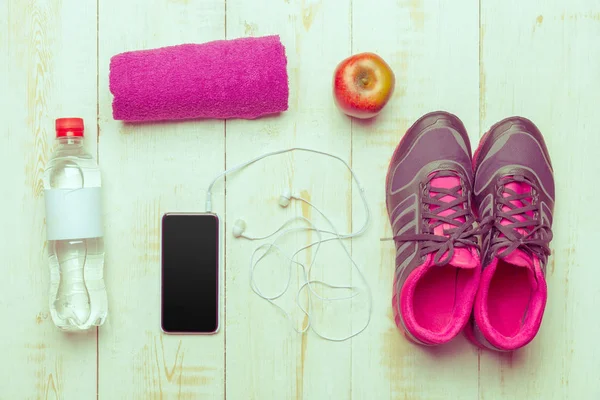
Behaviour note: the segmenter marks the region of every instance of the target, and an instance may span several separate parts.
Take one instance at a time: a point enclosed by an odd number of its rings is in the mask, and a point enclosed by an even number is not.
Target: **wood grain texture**
[[[375,8],[366,0],[353,0],[353,54],[372,50],[389,62],[396,74],[396,87],[394,95],[387,107],[374,121],[353,123],[353,166],[364,180],[365,189],[373,210],[373,223],[366,237],[354,240],[353,249],[359,263],[363,265],[373,287],[374,309],[372,324],[366,333],[354,339],[352,351],[353,369],[352,398],[395,399],[477,399],[477,352],[461,335],[449,344],[435,348],[426,348],[409,343],[395,325],[391,308],[392,288],[396,256],[393,242],[380,242],[379,238],[392,236],[385,204],[385,179],[389,161],[395,148],[410,125],[423,114],[436,110],[445,110],[456,114],[461,118],[474,142],[478,135],[478,12],[477,1],[450,3],[442,1],[384,1]],[[354,212],[362,212],[355,194]]]
[[[109,58],[126,50],[148,49],[183,43],[197,43],[224,38],[224,5],[222,1],[185,2],[163,1],[128,2],[105,0],[99,4],[99,30],[101,37],[99,52],[100,77],[99,116],[100,135],[99,157],[104,179],[104,192],[107,211],[106,258],[106,280],[109,302],[109,316],[106,323],[99,331],[99,397],[106,399],[214,399],[223,397],[224,379],[224,333],[211,336],[175,336],[162,334],[160,328],[160,223],[163,213],[181,211],[203,211],[205,183],[210,177],[221,171],[224,164],[224,125],[223,121],[187,122],[128,125],[112,120],[111,97],[108,90]],[[223,204],[223,199],[215,199],[215,206]]]
[[[301,335],[295,333],[283,314],[253,293],[249,288],[248,273],[250,254],[257,244],[234,239],[229,232],[236,218],[245,217],[249,235],[259,236],[272,232],[291,216],[300,215],[313,219],[324,229],[326,224],[312,208],[295,201],[285,210],[278,207],[277,200],[285,187],[311,201],[330,216],[340,231],[347,232],[351,229],[350,202],[350,176],[338,162],[313,154],[292,153],[269,159],[227,178],[227,249],[226,390],[228,399],[286,399],[351,398],[351,343],[327,343],[312,332]],[[266,2],[261,5],[239,0],[227,0],[227,38],[249,35],[279,34],[286,48],[290,89],[289,110],[279,116],[253,121],[227,121],[227,167],[231,166],[269,151],[299,146],[331,152],[349,161],[351,141],[350,121],[336,110],[331,93],[332,74],[337,63],[350,54],[350,1],[338,2],[306,0]],[[351,302],[325,303],[315,301],[313,325],[321,332],[330,336],[343,336],[350,333],[352,318]],[[340,284],[351,282],[350,263],[337,243],[330,243],[321,248],[313,276]],[[272,255],[256,274],[266,293],[275,293],[285,286],[287,266],[285,258]],[[278,303],[292,314],[293,324],[299,328],[307,321],[293,303],[299,284],[300,271],[294,268],[291,288]],[[302,234],[283,241],[284,249],[288,252],[317,238],[314,234]],[[315,249],[299,254],[298,261],[308,264]]]
[[[0,231],[3,277],[0,281],[0,320],[4,323],[0,339],[0,399],[127,399],[475,399],[600,399],[600,355],[595,344],[600,333],[596,315],[600,299],[594,241],[600,220],[594,210],[599,192],[593,181],[600,172],[594,158],[600,146],[595,120],[600,82],[600,7],[589,0],[476,1],[404,0],[308,0],[161,0],[139,1],[99,0],[91,3],[72,0],[4,0],[0,5],[0,150],[2,227]],[[485,130],[505,116],[521,115],[532,119],[545,135],[556,174],[557,195],[553,249],[548,270],[549,300],[540,334],[528,347],[508,355],[478,351],[462,337],[433,350],[410,344],[393,324],[391,308],[392,282],[395,254],[392,242],[378,242],[391,234],[385,207],[384,182],[390,157],[407,128],[422,114],[438,109],[454,112],[465,122],[474,149]],[[325,225],[315,210],[294,201],[286,210],[276,205],[284,187],[318,205],[342,231],[357,230],[364,217],[357,189],[342,166],[323,157],[298,153],[273,157],[231,176],[214,187],[213,208],[221,217],[222,242],[221,331],[215,336],[171,336],[160,333],[160,217],[166,211],[203,211],[205,188],[216,173],[265,152],[299,145],[331,152],[351,162],[366,191],[373,218],[366,236],[353,240],[350,249],[368,279],[373,295],[373,317],[368,330],[350,341],[331,344],[311,333],[297,334],[283,315],[249,290],[249,258],[257,243],[234,239],[230,232],[236,218],[245,218],[250,236],[270,233],[288,218],[301,215]],[[195,121],[128,126],[112,120],[108,76],[109,58],[122,51],[279,33],[287,51],[291,109],[282,114],[253,121]],[[66,335],[55,329],[48,312],[48,268],[46,256],[42,173],[51,151],[54,118],[72,115],[86,118],[86,148],[98,156],[103,176],[106,235],[106,278],[110,314],[104,327],[84,335]],[[382,114],[370,122],[350,121],[335,108],[331,93],[332,70],[344,57],[364,51],[378,52],[392,67],[396,76],[396,93]],[[314,305],[314,324],[323,334],[344,336],[360,325],[365,307],[358,301]],[[339,283],[359,283],[339,245],[332,243],[322,247],[313,277]],[[273,254],[256,273],[267,294],[281,289],[286,277],[286,259]],[[279,303],[290,312],[296,328],[307,322],[293,303],[301,273],[294,269],[291,289]],[[317,238],[303,233],[282,241],[287,252]],[[297,261],[310,262],[315,251],[301,252]]]
[[[483,131],[506,116],[519,115],[532,119],[544,134],[555,172],[556,188],[553,249],[547,272],[548,301],[541,329],[535,340],[525,348],[511,354],[500,355],[487,352],[481,354],[480,396],[484,399],[600,399],[600,351],[595,344],[600,334],[600,324],[595,316],[600,299],[598,284],[600,273],[596,265],[597,246],[595,240],[600,219],[595,209],[599,192],[595,181],[600,171],[596,160],[600,142],[595,122],[598,112],[597,100],[600,89],[600,50],[597,39],[600,35],[597,3],[585,1],[562,2],[558,1],[504,2],[500,8],[497,2],[481,0],[482,76],[485,82],[481,95],[485,110],[482,114]]]
[[[64,334],[56,329],[50,317],[48,305],[49,275],[44,214],[43,185],[43,172],[54,145],[54,118],[76,115],[86,119],[87,150],[95,154],[96,150],[96,46],[95,11],[74,0],[64,0],[60,3],[50,0],[21,1],[7,0],[0,3],[0,121],[0,165],[2,180],[0,192],[1,217],[0,238],[1,269],[3,276],[0,280],[0,319],[2,323],[0,350],[3,360],[0,364],[0,399],[42,399],[93,398],[96,391],[96,331],[77,336]]]

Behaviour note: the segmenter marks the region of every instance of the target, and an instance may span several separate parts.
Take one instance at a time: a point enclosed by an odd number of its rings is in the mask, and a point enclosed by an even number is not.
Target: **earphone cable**
[[[250,259],[250,287],[258,296],[267,301],[280,310],[288,320],[292,321],[291,315],[274,301],[286,293],[291,282],[293,264],[299,266],[303,269],[304,281],[296,293],[296,304],[307,318],[307,324],[299,330],[292,324],[295,331],[302,334],[312,327],[313,332],[323,339],[334,341],[345,341],[359,334],[366,329],[370,322],[372,310],[372,294],[366,278],[354,260],[343,242],[344,239],[350,239],[362,235],[366,230],[370,222],[370,212],[364,191],[357,176],[347,162],[337,156],[321,151],[305,148],[295,147],[267,153],[226,170],[215,177],[208,187],[206,194],[206,212],[212,212],[212,190],[217,181],[228,174],[238,171],[265,158],[294,151],[300,151],[318,154],[333,158],[343,163],[349,171],[358,188],[365,212],[365,222],[358,231],[345,234],[339,234],[332,221],[320,210],[308,200],[292,195],[291,198],[301,201],[313,208],[324,218],[330,227],[331,231],[317,228],[311,221],[304,217],[296,217],[288,220],[272,233],[261,237],[252,237],[239,233],[239,237],[254,241],[267,239],[277,235],[275,239],[270,243],[263,244],[255,249]],[[347,336],[339,338],[327,337],[316,330],[312,325],[310,309],[311,297],[308,297],[308,308],[303,307],[300,301],[300,296],[305,287],[312,295],[324,301],[335,301],[351,299],[359,293],[357,293],[342,297],[323,297],[314,290],[313,284],[320,284],[333,289],[345,289],[353,291],[358,287],[345,285],[334,285],[321,281],[311,279],[311,272],[321,246],[321,244],[337,239],[366,287],[368,307],[368,315],[365,324],[357,331]],[[317,233],[318,240],[302,247],[289,256],[285,255],[289,262],[288,268],[287,281],[282,291],[270,296],[265,295],[260,289],[254,278],[254,272],[258,263],[274,249],[283,254],[282,249],[276,244],[279,239],[292,232],[312,231]],[[301,252],[313,247],[316,247],[308,267],[294,259]],[[308,224],[308,227],[285,228],[295,221],[302,221]],[[265,252],[255,261],[256,255],[261,249]],[[332,235],[333,237],[323,239],[322,234]]]

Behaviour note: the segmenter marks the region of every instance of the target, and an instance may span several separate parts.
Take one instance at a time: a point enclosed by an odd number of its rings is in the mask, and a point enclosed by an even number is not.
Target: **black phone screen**
[[[162,221],[162,259],[161,322],[163,331],[170,333],[215,333],[219,325],[218,317],[219,275],[218,216],[210,214],[173,214],[164,214]]]

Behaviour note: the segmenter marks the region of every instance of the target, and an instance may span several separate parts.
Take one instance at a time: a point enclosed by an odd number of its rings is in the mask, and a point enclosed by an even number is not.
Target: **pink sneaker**
[[[474,158],[475,179],[474,204],[481,221],[483,270],[474,308],[473,318],[466,330],[467,336],[482,346],[499,351],[511,351],[526,345],[534,338],[540,327],[547,297],[545,274],[547,261],[550,254],[549,243],[552,238],[551,230],[555,188],[550,158],[541,133],[531,121],[520,117],[512,117],[495,124],[482,139]]]
[[[406,133],[392,156],[386,180],[386,203],[396,247],[396,264],[392,303],[396,325],[414,342],[425,345],[436,345],[450,341],[462,330],[469,319],[480,276],[480,265],[474,217],[470,205],[473,176],[469,139],[462,123],[456,116],[443,112],[434,112],[419,119]]]

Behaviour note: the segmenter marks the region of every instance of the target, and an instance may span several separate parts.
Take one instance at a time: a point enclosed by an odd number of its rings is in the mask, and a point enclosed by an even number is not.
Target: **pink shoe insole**
[[[488,295],[487,304],[489,320],[492,327],[501,334],[506,337],[512,337],[518,334],[525,320],[530,303],[533,290],[531,286],[532,273],[528,268],[518,267],[500,260],[499,261],[490,283]]]
[[[454,311],[457,306],[468,300],[464,294],[466,285],[471,281],[475,271],[472,269],[462,269],[447,265],[442,267],[435,267],[426,272],[416,285],[413,300],[413,311],[416,322],[422,327],[433,332],[440,332],[445,330],[453,320]]]

